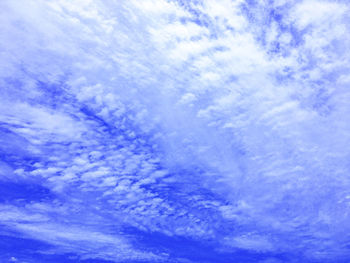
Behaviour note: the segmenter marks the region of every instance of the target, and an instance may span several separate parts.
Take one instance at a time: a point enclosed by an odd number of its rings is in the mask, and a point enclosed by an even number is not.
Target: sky
[[[0,0],[0,262],[35,263],[148,263],[350,263],[350,6],[346,0],[49,0]]]

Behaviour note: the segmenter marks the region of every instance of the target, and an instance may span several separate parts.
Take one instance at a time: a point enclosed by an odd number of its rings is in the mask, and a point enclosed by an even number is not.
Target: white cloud
[[[304,1],[296,5],[294,11],[293,9],[292,17],[295,18],[295,22],[298,26],[302,28],[311,25],[318,26],[324,23],[329,23],[329,22],[342,16],[346,11],[347,7],[340,3],[318,0],[311,0],[307,1]]]
[[[47,205],[51,210],[39,204],[31,206],[32,211],[6,207],[1,210],[3,222],[27,235],[56,245],[62,253],[66,250],[90,257],[104,246],[108,248],[97,257],[114,260],[131,259],[157,260],[158,256],[134,249],[126,237],[116,235],[103,228],[112,223],[118,228],[132,226],[149,234],[156,231],[169,236],[179,235],[196,239],[216,238],[219,246],[272,253],[278,251],[294,254],[290,240],[301,240],[298,227],[305,226],[307,235],[315,239],[315,243],[299,242],[298,251],[307,250],[311,258],[323,249],[343,254],[336,249],[346,238],[339,238],[338,232],[347,230],[346,202],[336,202],[347,194],[349,124],[346,118],[349,114],[347,85],[348,35],[345,4],[322,1],[303,1],[290,5],[285,1],[275,1],[274,5],[284,11],[279,21],[270,15],[267,2],[261,1],[253,8],[243,1],[204,1],[200,4],[186,3],[182,6],[174,1],[109,1],[104,3],[93,1],[28,1],[24,3],[8,1],[2,3],[1,40],[11,44],[1,48],[0,76],[3,92],[1,96],[0,119],[5,131],[16,135],[3,136],[2,147],[8,156],[0,172],[14,172],[16,179],[41,184],[67,203],[61,211],[53,201]],[[232,234],[231,222],[240,226],[242,233]],[[84,224],[73,211],[84,211],[77,214],[90,222]],[[19,223],[21,217],[26,217],[26,223]],[[241,8],[246,4],[248,11]],[[256,232],[249,234],[252,227]],[[326,241],[323,235],[333,242]]]

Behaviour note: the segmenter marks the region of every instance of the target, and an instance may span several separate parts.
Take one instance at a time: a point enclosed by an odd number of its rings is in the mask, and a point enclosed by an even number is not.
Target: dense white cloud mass
[[[1,262],[188,262],[213,263],[252,262],[271,263],[294,262],[349,262],[350,258],[350,89],[349,65],[350,53],[350,26],[349,5],[347,1],[306,0],[296,1],[274,0],[190,0],[108,0],[104,1],[82,0],[1,0],[0,5],[0,176],[0,208]]]

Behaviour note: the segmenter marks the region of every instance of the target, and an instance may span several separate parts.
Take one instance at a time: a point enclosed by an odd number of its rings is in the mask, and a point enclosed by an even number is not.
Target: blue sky
[[[349,88],[350,26],[349,5],[347,1],[307,0],[216,0],[120,0],[51,0],[1,0],[0,8],[0,261],[26,263],[111,263],[115,262],[136,263],[154,262],[191,263],[334,263],[350,262],[350,92]]]

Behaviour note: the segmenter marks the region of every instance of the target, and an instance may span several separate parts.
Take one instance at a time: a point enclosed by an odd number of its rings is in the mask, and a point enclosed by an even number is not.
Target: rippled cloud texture
[[[95,0],[1,0],[0,9],[0,261],[28,263],[88,262],[92,263],[131,262],[243,263],[350,262],[350,244],[350,17],[348,1],[304,0],[219,0]]]

